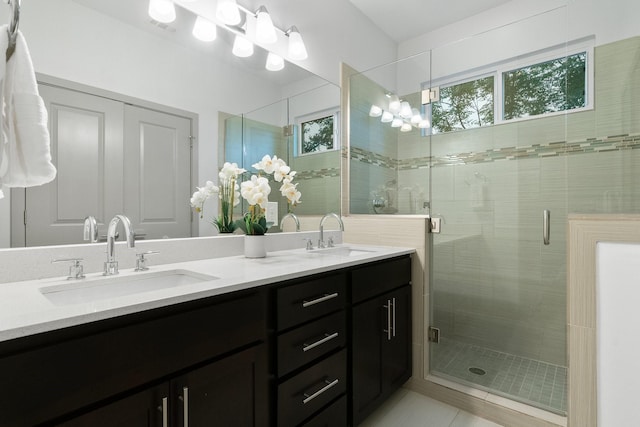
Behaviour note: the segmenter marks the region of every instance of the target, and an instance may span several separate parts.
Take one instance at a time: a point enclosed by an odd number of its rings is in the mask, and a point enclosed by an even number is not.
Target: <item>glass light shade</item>
[[[393,118],[393,114],[392,113],[387,111],[383,111],[381,118],[381,122],[385,123],[392,122]]]
[[[412,116],[412,110],[410,105],[407,101],[403,101],[401,105],[399,114],[401,118],[408,119]]]
[[[288,32],[289,41],[288,44],[288,53],[289,57],[293,60],[303,60],[307,58],[308,54],[304,43],[302,37],[296,27],[292,26]]]
[[[169,23],[173,22],[176,18],[176,12],[174,4],[171,0],[150,0],[149,4],[148,13],[151,18],[159,22],[164,23]]]
[[[400,111],[401,105],[397,95],[392,95],[390,96],[389,107],[389,111],[394,114],[396,114]]]
[[[391,123],[391,126],[395,128],[396,127],[401,127],[403,123],[403,120],[400,118],[394,118]]]
[[[422,117],[420,113],[417,108],[413,108],[412,110],[411,123],[414,124],[418,124],[422,121]]]
[[[406,123],[403,123],[400,130],[403,132],[408,132],[412,130],[412,128],[411,124],[404,122]]]
[[[216,8],[216,17],[220,20],[227,25],[238,25],[241,21],[241,16],[237,5],[236,0],[218,0]]]
[[[375,105],[372,105],[370,109],[369,116],[372,117],[380,117],[382,114],[382,110],[379,106]]]
[[[235,56],[242,57],[248,57],[253,55],[254,47],[252,42],[242,36],[236,35],[233,46],[232,52]]]
[[[267,57],[266,66],[265,66],[267,70],[272,71],[278,71],[283,69],[285,65],[284,60],[283,58],[278,55],[271,52],[269,52]]]
[[[197,16],[193,29],[192,33],[194,37],[202,41],[206,42],[210,42],[216,39],[217,35],[217,29],[216,25],[212,22],[200,16]]]
[[[275,43],[277,39],[276,31],[271,18],[267,10],[263,5],[257,10],[256,23],[256,41],[260,43]]]
[[[422,129],[429,128],[430,126],[430,125],[429,121],[425,119],[426,120],[422,120],[418,125],[418,127]]]

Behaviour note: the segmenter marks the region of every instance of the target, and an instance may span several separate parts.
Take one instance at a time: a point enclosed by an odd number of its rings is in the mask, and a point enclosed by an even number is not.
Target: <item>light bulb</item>
[[[412,128],[411,124],[407,123],[403,123],[400,130],[403,132],[408,132],[412,130]]]
[[[307,58],[308,54],[305,45],[301,36],[298,30],[294,25],[286,32],[289,38],[288,47],[288,54],[291,59],[296,60],[303,60]]]
[[[265,6],[261,6],[256,13],[256,41],[260,43],[275,43],[277,39],[276,31],[271,18]]]
[[[397,118],[397,117],[393,119],[391,123],[391,127],[397,128],[395,127],[401,127],[403,123],[403,121],[401,118]]]
[[[148,13],[151,18],[159,22],[164,23],[169,23],[173,22],[176,18],[176,12],[174,4],[171,0],[150,0],[149,4]]]
[[[380,117],[382,114],[382,110],[379,106],[375,105],[372,105],[370,109],[369,116],[372,117]]]
[[[284,60],[281,56],[278,55],[271,52],[269,52],[267,58],[266,64],[265,66],[267,70],[272,71],[278,71],[283,69],[285,65]]]
[[[254,50],[253,43],[247,39],[241,36],[236,35],[233,46],[232,52],[235,56],[242,57],[248,57],[252,55]]]
[[[405,119],[409,119],[412,115],[412,110],[410,104],[406,101],[402,101],[399,113],[400,117],[404,118]]]
[[[241,21],[241,16],[237,5],[236,0],[218,0],[216,8],[216,17],[224,23],[224,24],[233,26],[239,24]]]
[[[411,123],[414,124],[418,124],[422,121],[422,117],[420,113],[417,108],[413,108],[412,110]]]
[[[389,111],[394,114],[396,114],[400,111],[401,105],[397,95],[390,95],[389,107]]]
[[[381,122],[386,123],[391,122],[393,119],[393,114],[387,111],[383,111],[381,118]]]
[[[192,32],[193,36],[198,39],[205,42],[210,42],[216,39],[217,35],[217,29],[216,25],[212,22],[200,16],[197,16]]]

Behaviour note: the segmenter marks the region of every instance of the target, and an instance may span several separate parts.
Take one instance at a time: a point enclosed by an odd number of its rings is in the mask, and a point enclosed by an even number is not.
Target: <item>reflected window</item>
[[[494,124],[494,76],[489,76],[481,78],[447,86],[440,87],[440,101],[432,103],[432,112],[433,134],[480,127]]]
[[[297,118],[296,122],[298,126],[299,132],[297,136],[298,141],[298,155],[318,153],[339,149],[339,144],[338,131],[339,125],[338,121],[339,115],[337,109],[330,109],[307,115]]]
[[[503,119],[508,120],[586,107],[586,63],[587,55],[585,51],[576,54],[543,62],[509,71],[503,73]]]

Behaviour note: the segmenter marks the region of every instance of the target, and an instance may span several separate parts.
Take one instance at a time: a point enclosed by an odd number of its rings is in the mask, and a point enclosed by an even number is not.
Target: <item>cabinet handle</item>
[[[189,391],[188,387],[183,387],[183,395],[178,398],[183,402],[183,427],[188,427],[189,425]]]
[[[309,301],[304,300],[302,305],[304,309],[305,308],[331,299],[338,297],[339,294],[337,292],[335,293],[329,294],[325,294],[322,297]]]
[[[339,383],[339,379],[336,379],[332,381],[326,380],[324,382],[326,385],[319,390],[314,393],[310,395],[306,393],[303,393],[305,399],[303,399],[303,404],[307,404],[309,402],[327,391]]]
[[[393,316],[393,323],[392,327],[393,333],[393,337],[397,336],[396,335],[396,298],[394,297],[392,302]]]
[[[392,321],[391,316],[392,318],[391,305],[391,300],[387,300],[387,304],[383,306],[387,311],[387,328],[382,331],[387,332],[387,336],[388,340],[391,340],[391,336],[392,330],[391,332],[392,324],[391,326]]]
[[[165,397],[162,400],[162,426],[164,427],[168,427],[168,399],[169,398]]]
[[[337,337],[338,337],[338,332],[334,332],[336,333],[330,334],[325,333],[325,337],[317,341],[310,344],[303,343],[303,352],[305,352],[312,349],[333,339]]]
[[[543,209],[543,244],[545,245],[549,245],[550,243],[550,211],[545,209],[544,211]]]

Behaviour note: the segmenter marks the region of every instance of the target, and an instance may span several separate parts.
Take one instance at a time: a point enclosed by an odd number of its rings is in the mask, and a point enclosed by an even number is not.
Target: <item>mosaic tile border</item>
[[[299,171],[295,177],[297,181],[315,179],[321,178],[336,177],[340,177],[340,168],[321,168],[323,169],[311,170]]]
[[[486,163],[501,160],[517,160],[535,158],[552,157],[581,154],[640,149],[640,134],[624,134],[598,138],[589,138],[578,141],[559,141],[520,147],[507,147],[479,152],[467,152],[438,157],[429,156],[398,160],[356,147],[351,148],[351,159],[357,161],[391,169],[406,170],[464,164]]]

